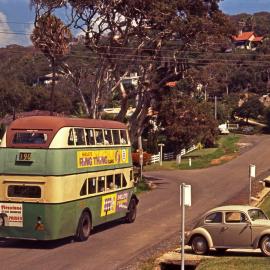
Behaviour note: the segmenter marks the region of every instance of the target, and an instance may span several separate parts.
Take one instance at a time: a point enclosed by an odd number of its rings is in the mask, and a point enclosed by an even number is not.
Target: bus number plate
[[[17,159],[19,161],[31,161],[31,153],[28,153],[23,152],[19,153],[19,155]]]

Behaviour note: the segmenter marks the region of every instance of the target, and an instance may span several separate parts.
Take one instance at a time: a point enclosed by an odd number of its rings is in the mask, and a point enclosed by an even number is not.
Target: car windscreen
[[[253,221],[261,219],[266,220],[268,219],[266,215],[265,216],[264,212],[259,209],[250,209],[252,210],[248,210],[248,213],[252,221],[253,219]]]

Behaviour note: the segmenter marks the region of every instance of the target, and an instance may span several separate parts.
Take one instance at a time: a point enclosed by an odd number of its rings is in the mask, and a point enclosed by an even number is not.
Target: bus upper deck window
[[[80,128],[76,128],[74,129],[75,133],[75,139],[76,145],[85,145],[85,142],[84,129]]]
[[[103,133],[101,129],[97,129],[96,128],[95,133],[96,144],[104,144]]]
[[[68,144],[69,145],[74,145],[74,137],[73,130],[72,127],[69,131]]]
[[[120,130],[120,135],[121,139],[120,137],[121,144],[127,144],[127,134],[126,130]]]
[[[27,185],[29,186],[23,185],[9,185],[8,188],[7,193],[8,197],[12,197],[27,198],[41,198],[41,190],[40,186],[33,186]]]
[[[112,134],[111,130],[104,130],[105,140],[105,144],[113,144],[113,141]]]
[[[120,143],[119,130],[112,130],[113,134],[113,140],[115,145],[121,144]]]
[[[93,145],[95,144],[94,135],[93,129],[87,129],[85,130],[86,138],[87,145]]]

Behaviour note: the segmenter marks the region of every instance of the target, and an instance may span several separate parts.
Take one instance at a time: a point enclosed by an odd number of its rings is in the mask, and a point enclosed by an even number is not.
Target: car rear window
[[[205,219],[205,223],[222,223],[222,212],[216,212],[209,214]]]

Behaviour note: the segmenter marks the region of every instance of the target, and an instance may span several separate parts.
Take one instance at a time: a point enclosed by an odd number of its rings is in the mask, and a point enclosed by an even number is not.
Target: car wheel
[[[81,216],[79,222],[76,235],[75,238],[78,241],[86,241],[89,237],[91,230],[91,219],[89,213],[86,211],[84,211]]]
[[[223,255],[225,253],[227,249],[225,248],[216,248],[216,252],[220,255]]]
[[[126,216],[126,221],[129,223],[133,223],[135,221],[137,212],[137,204],[134,198],[132,198],[129,205],[128,210],[128,212]]]
[[[192,249],[194,253],[199,255],[203,255],[207,253],[208,253],[209,249],[208,244],[206,240],[203,236],[199,235],[198,235],[193,238],[191,243]]]
[[[265,256],[270,257],[270,235],[268,235],[264,236],[261,240],[260,244],[260,248],[262,252],[264,255]]]

